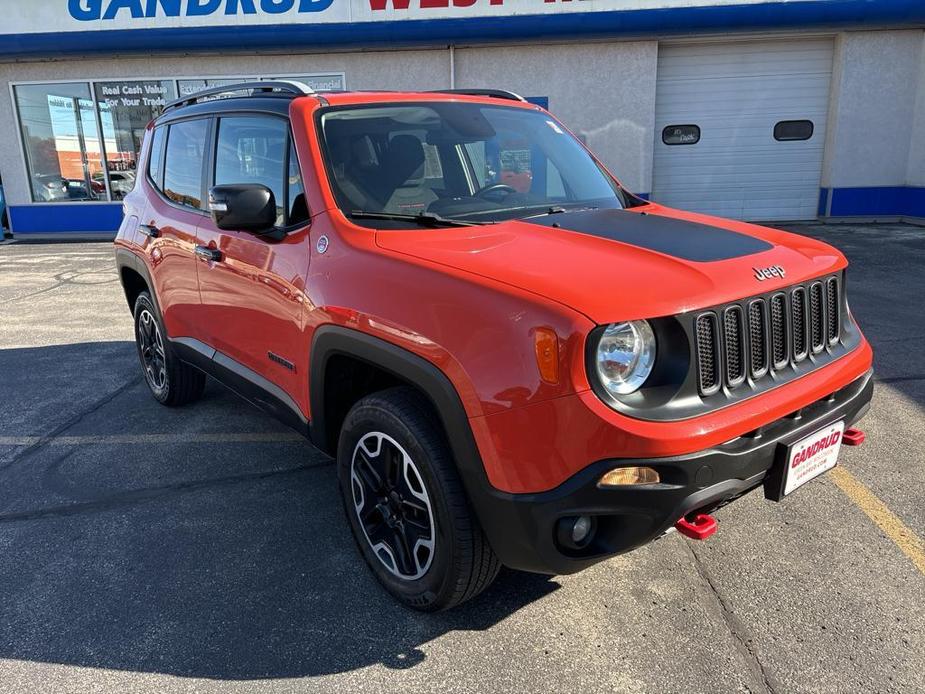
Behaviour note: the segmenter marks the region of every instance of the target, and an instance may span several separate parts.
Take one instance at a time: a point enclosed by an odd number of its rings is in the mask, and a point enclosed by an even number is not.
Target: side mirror
[[[216,185],[209,190],[209,207],[213,221],[219,229],[231,231],[244,231],[260,235],[268,234],[274,231],[277,215],[275,196],[269,188],[260,184],[229,184],[227,185]]]

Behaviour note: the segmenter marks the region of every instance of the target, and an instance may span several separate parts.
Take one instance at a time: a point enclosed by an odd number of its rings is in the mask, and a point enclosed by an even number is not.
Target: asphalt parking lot
[[[885,225],[798,228],[839,245],[850,257],[850,306],[876,349],[877,388],[873,409],[862,424],[869,442],[843,451],[840,468],[777,505],[754,494],[718,512],[720,530],[710,541],[697,543],[674,535],[575,576],[552,578],[505,571],[487,593],[450,614],[420,615],[399,607],[378,587],[356,551],[340,506],[332,462],[304,441],[211,381],[202,402],[180,410],[163,409],[148,395],[133,348],[131,323],[107,243],[0,245],[0,692],[580,691],[585,692],[925,692],[925,308],[925,228]]]

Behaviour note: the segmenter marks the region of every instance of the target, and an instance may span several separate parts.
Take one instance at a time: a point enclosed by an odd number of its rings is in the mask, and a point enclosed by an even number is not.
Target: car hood
[[[842,268],[847,263],[841,253],[824,243],[780,230],[669,209],[653,204],[629,210],[604,209],[566,212],[525,220],[515,220],[489,225],[458,228],[376,232],[379,247],[512,285],[564,304],[599,323],[677,314],[773,290]],[[755,271],[774,266],[782,268],[784,275],[758,280]]]

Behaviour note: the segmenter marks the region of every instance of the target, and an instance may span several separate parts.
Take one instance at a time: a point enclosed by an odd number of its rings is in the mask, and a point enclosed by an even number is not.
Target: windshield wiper
[[[356,219],[374,219],[385,220],[406,221],[414,223],[420,226],[431,227],[451,226],[456,227],[463,227],[484,225],[484,222],[477,222],[451,219],[443,217],[434,213],[424,212],[414,215],[408,214],[390,213],[357,210],[350,212],[349,217]]]
[[[600,208],[597,206],[577,206],[573,207],[551,206],[544,212],[523,217],[520,219],[528,219],[547,216],[569,212],[595,210]]]

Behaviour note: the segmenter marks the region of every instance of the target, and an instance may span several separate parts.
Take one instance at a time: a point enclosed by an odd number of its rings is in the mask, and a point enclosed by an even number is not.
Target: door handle
[[[157,227],[149,225],[139,225],[138,230],[143,234],[151,238],[158,238],[160,235],[160,231]]]
[[[220,250],[199,245],[195,246],[195,254],[202,259],[213,262],[220,262],[222,259],[222,254]]]

